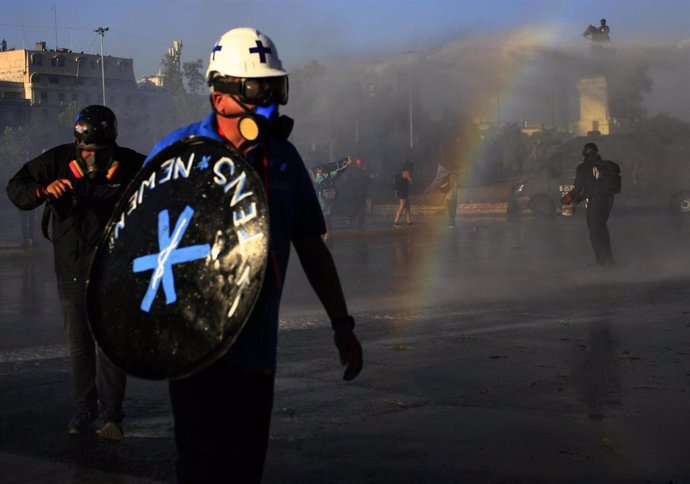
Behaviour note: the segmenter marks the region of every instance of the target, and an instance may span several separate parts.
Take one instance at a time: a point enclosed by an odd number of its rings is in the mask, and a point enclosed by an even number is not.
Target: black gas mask
[[[287,139],[291,132],[294,124],[293,120],[287,116],[278,114],[278,104],[272,104],[267,107],[258,106],[254,109],[248,110],[241,116],[238,122],[238,129],[242,137],[250,143],[259,141],[263,138],[270,137],[277,139]]]
[[[74,126],[75,148],[75,159],[80,175],[93,182],[105,182],[108,177],[108,171],[111,167],[117,132],[117,120],[113,111],[102,105],[91,105],[83,109],[76,117]],[[89,152],[86,157],[82,157],[82,151]]]
[[[591,143],[586,143],[583,148],[582,154],[584,158],[586,158],[592,155],[594,155],[598,153],[598,148],[596,144],[589,142]]]
[[[269,137],[281,139],[287,139],[295,122],[291,118],[279,114],[278,105],[287,103],[288,95],[288,76],[281,76],[262,78],[244,78],[222,77],[218,76],[210,82],[214,91],[232,95],[234,100],[244,109],[242,113],[229,115],[215,111],[219,115],[229,118],[238,118],[238,131],[247,143],[253,143]],[[254,105],[251,109],[249,104]]]
[[[86,178],[90,181],[96,183],[106,183],[108,171],[112,163],[113,153],[113,146],[100,146],[94,147],[93,145],[87,146],[76,144],[76,159]],[[81,156],[84,152],[88,155],[85,157]]]

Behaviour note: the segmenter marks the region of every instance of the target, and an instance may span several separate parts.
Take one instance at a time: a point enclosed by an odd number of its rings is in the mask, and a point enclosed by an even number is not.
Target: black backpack
[[[618,164],[610,160],[603,160],[595,165],[599,173],[597,178],[600,184],[606,193],[617,194],[621,193],[622,184],[622,180],[620,168]]]
[[[402,189],[403,181],[402,173],[398,171],[393,176],[392,184],[392,188],[394,191],[398,191]]]

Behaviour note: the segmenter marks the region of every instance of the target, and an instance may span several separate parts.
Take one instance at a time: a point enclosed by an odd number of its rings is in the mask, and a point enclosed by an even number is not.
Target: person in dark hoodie
[[[7,193],[10,200],[21,210],[32,210],[45,204],[42,227],[44,235],[52,242],[54,250],[54,262],[72,368],[76,410],[67,430],[70,435],[83,435],[91,432],[100,410],[101,423],[97,433],[102,439],[119,441],[123,438],[122,421],[124,415],[122,408],[126,384],[126,374],[111,363],[96,346],[89,329],[86,306],[86,282],[91,256],[122,192],[143,164],[145,155],[116,144],[117,132],[117,120],[112,110],[102,105],[91,105],[82,110],[75,121],[74,132],[75,141],[54,147],[24,164],[8,182]]]
[[[591,242],[595,255],[596,265],[606,267],[615,265],[607,223],[613,206],[615,194],[620,193],[621,182],[620,169],[616,163],[608,160],[603,160],[595,143],[589,142],[584,145],[583,152],[584,161],[578,165],[573,189],[564,196],[561,201],[564,205],[568,205],[586,200],[586,218]]]

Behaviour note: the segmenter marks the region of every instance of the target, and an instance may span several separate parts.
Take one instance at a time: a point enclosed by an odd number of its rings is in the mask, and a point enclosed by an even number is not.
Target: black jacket
[[[587,157],[582,163],[577,166],[574,187],[569,193],[577,202],[588,198],[599,196],[612,196],[614,193],[606,184],[596,178],[594,174],[594,168],[599,169],[605,162],[598,153]]]
[[[91,255],[112,213],[114,207],[124,189],[142,165],[146,156],[128,148],[116,146],[113,154],[112,175],[107,182],[95,183],[80,175],[73,162],[76,154],[74,142],[55,147],[29,161],[9,180],[7,188],[8,197],[20,209],[31,210],[46,202],[43,218],[52,217],[52,230],[49,235],[54,247],[55,270],[58,275],[70,277],[86,276]],[[40,195],[40,188],[45,186],[58,179],[69,179],[75,189],[58,199],[52,199]]]

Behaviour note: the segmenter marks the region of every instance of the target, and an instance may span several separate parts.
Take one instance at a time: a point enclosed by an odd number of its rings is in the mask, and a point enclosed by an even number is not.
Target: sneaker
[[[393,223],[393,227],[402,227],[402,225],[398,223]]]
[[[82,435],[91,432],[93,429],[93,424],[97,417],[96,412],[88,409],[78,409],[70,423],[68,429],[68,435]]]
[[[121,424],[113,421],[107,420],[103,425],[97,432],[98,437],[104,440],[117,441],[123,440],[124,436],[123,430]]]

